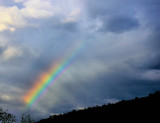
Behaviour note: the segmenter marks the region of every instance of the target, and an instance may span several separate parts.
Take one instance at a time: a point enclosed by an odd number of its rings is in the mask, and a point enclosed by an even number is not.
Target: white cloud
[[[19,8],[15,6],[11,7],[4,7],[0,6],[0,18],[1,16],[0,21],[0,31],[8,30],[13,31],[13,29],[15,30],[14,26],[15,27],[24,27],[26,24],[26,22],[23,16],[22,15],[22,14],[19,9]]]
[[[113,98],[106,98],[108,99],[104,99],[105,104],[106,103],[109,103],[114,104],[120,101],[120,100]]]
[[[22,56],[22,54],[23,54],[21,50],[15,47],[9,47],[4,51],[3,56],[5,60],[8,60],[13,58]]]
[[[10,30],[12,32],[16,31],[15,30],[15,28],[11,27]]]
[[[53,5],[48,1],[50,0],[43,1],[45,0],[29,0],[25,1],[19,0],[15,0],[15,2],[23,2],[24,8],[21,8],[21,9],[16,6],[6,7],[0,6],[0,31],[8,30],[13,31],[17,28],[26,27],[24,26],[30,25],[30,21],[29,23],[28,19],[32,19],[37,18],[35,19],[41,18],[45,18],[53,16],[54,13],[57,9],[53,7]]]
[[[8,95],[4,95],[4,94],[0,96],[0,100],[1,99],[5,101],[10,101],[11,99],[12,98]]]
[[[13,2],[19,3],[20,1],[23,5],[23,7],[22,8],[18,8],[17,6],[6,7],[0,6],[0,31],[8,30],[13,31],[17,30],[15,29],[17,28],[21,28],[30,25],[34,25],[32,19],[42,19],[52,17],[55,15],[61,16],[62,21],[61,19],[60,21],[66,23],[71,22],[75,22],[78,18],[80,11],[80,4],[79,6],[77,2],[71,0],[67,1],[64,0],[60,2],[56,0],[57,1],[45,0],[16,0]]]
[[[7,30],[8,27],[6,25],[2,24],[0,24],[0,31]]]
[[[22,13],[24,17],[31,18],[42,18],[49,17],[53,16],[54,12],[54,10],[55,10],[53,6],[50,2],[49,0],[44,0],[46,1],[42,0],[29,0],[23,3],[25,7],[26,8],[23,8],[20,10]]]
[[[61,20],[63,24],[64,23],[68,23],[75,22],[78,20],[80,12],[81,11],[80,8],[77,8],[75,9],[68,14],[65,19]]]
[[[86,108],[79,106],[77,106],[76,109],[79,110],[84,110]]]

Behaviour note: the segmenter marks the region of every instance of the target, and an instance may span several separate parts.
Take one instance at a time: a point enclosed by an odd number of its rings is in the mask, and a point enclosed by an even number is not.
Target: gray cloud
[[[142,57],[138,59],[130,59],[127,61],[125,62],[128,64],[133,68],[144,70],[159,70],[160,68],[160,66],[159,55],[151,55],[150,53],[150,55],[143,57]],[[149,59],[151,60],[148,60]]]
[[[3,1],[0,1],[0,5],[7,7],[10,7],[14,5],[20,8],[22,8],[24,6],[20,3],[15,3],[14,0],[10,1],[11,0],[7,0]]]
[[[54,25],[54,28],[57,28],[59,30],[63,30],[67,32],[72,32],[77,31],[78,27],[78,23],[74,22],[69,22],[67,23],[59,23]]]
[[[105,21],[103,25],[102,24],[102,29],[100,30],[104,31],[116,33],[121,33],[127,31],[129,31],[135,29],[139,26],[138,20],[134,18],[129,17],[125,17],[119,16],[121,17],[112,17],[106,20],[102,20]]]
[[[4,47],[0,47],[0,56],[4,51]]]

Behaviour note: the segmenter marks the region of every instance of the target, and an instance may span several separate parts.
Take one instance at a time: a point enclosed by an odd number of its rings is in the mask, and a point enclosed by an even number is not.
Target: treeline
[[[131,100],[123,100],[115,104],[109,104],[100,106],[92,107],[87,108],[82,110],[74,110],[70,112],[63,114],[50,116],[48,119],[43,119],[37,122],[38,123],[47,123],[72,122],[76,123],[77,122],[94,122],[98,121],[98,123],[105,123],[117,121],[120,122],[129,122],[127,123],[134,122],[146,122],[159,123],[160,121],[160,92],[156,92],[152,94],[150,94],[146,97],[138,98],[136,97],[135,99]],[[15,115],[8,113],[8,110],[4,110],[4,109],[0,107],[0,123],[8,123],[17,122],[16,117]],[[25,112],[27,113],[22,114],[21,121],[18,122],[22,123],[33,123],[35,122],[29,113],[30,112]]]
[[[8,110],[4,110],[4,109],[0,107],[0,122],[5,123],[9,123],[16,122],[16,116],[10,113],[8,113]]]
[[[101,106],[91,107],[88,108],[83,110],[77,110],[79,111],[74,110],[70,112],[64,114],[56,115],[51,116],[47,119],[40,120],[40,121],[36,123],[50,123],[69,122],[80,122],[93,121],[97,121],[101,123],[118,121],[121,122],[143,122],[147,121],[154,122],[160,122],[160,92],[155,92],[154,94],[150,94],[146,97],[138,98],[136,97],[135,99],[131,100],[123,100],[115,104],[110,104]]]
[[[19,121],[17,121],[16,116],[14,114],[8,113],[8,110],[6,109],[4,109],[0,107],[0,123],[15,123],[13,122],[22,123],[35,123],[34,119],[31,117],[29,111],[23,114],[22,113],[21,120]]]

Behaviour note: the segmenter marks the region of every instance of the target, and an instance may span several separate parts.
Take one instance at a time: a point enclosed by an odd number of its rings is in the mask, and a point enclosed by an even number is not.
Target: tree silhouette
[[[16,116],[7,112],[9,111],[7,110],[4,111],[3,108],[0,107],[0,121],[3,123],[9,123],[16,122]]]
[[[21,123],[34,123],[35,122],[31,116],[29,112],[30,111],[27,112],[23,114],[22,115],[21,119]]]

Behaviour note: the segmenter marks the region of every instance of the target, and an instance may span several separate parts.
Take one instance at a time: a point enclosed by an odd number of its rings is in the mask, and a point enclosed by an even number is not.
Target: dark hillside
[[[139,123],[137,122],[143,121],[160,122],[160,92],[156,92],[153,94],[148,95],[150,96],[140,98],[136,98],[132,100],[122,101],[119,102],[115,104],[111,104],[100,106],[89,108],[82,110],[76,111],[74,110],[68,113],[61,115],[57,115],[49,117],[48,119],[44,119],[38,122],[39,123],[57,123],[61,121],[62,122],[78,122],[94,121],[105,122],[112,121],[127,122],[129,123],[133,121]]]

